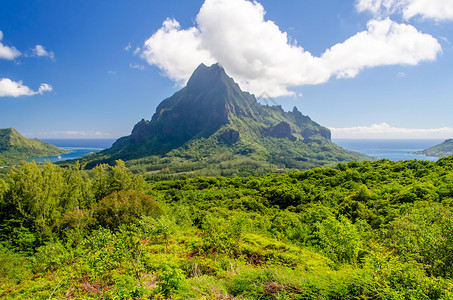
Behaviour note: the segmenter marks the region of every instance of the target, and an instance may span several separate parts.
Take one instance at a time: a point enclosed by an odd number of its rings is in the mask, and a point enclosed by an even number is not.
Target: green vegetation
[[[434,146],[425,150],[418,152],[416,153],[430,156],[439,157],[445,157],[453,155],[453,139],[448,139],[446,140],[440,144]]]
[[[436,162],[414,161],[398,162],[384,161],[340,164],[334,168],[322,168],[256,177],[201,177],[145,182],[142,176],[133,174],[121,160],[113,166],[101,165],[87,172],[79,164],[65,169],[52,164],[23,163],[10,171],[0,183],[0,297],[7,299],[325,299],[453,299],[453,156]]]
[[[182,177],[211,176],[255,176],[273,172],[288,172],[296,170],[304,170],[320,166],[327,166],[334,167],[339,162],[346,162],[359,158],[357,154],[343,149],[333,143],[319,145],[315,143],[307,144],[301,141],[293,141],[271,137],[261,138],[262,146],[255,143],[247,144],[240,142],[230,146],[218,141],[215,136],[207,139],[200,139],[192,142],[185,146],[171,151],[164,156],[155,155],[143,158],[129,160],[125,162],[127,167],[135,173],[142,173],[148,180],[163,179]],[[85,161],[90,160],[90,155],[81,159]],[[108,158],[99,161],[111,162]],[[61,165],[71,165],[67,162],[62,162]]]
[[[194,176],[248,176],[269,173],[284,169],[293,169],[304,170],[321,166],[333,166],[338,162],[371,159],[371,157],[343,149],[331,142],[330,130],[321,126],[300,112],[295,106],[291,112],[285,112],[281,106],[269,106],[258,103],[254,95],[242,91],[239,86],[227,75],[222,67],[217,64],[208,67],[202,64],[197,68],[188,82],[187,86],[159,104],[154,115],[150,121],[143,120],[136,124],[131,135],[117,140],[111,148],[82,158],[81,162],[87,164],[87,168],[91,168],[100,163],[114,164],[117,159],[125,160],[131,169],[147,172],[149,178],[165,178],[170,174],[174,175],[187,174]]]
[[[8,128],[6,129],[0,129],[0,167],[16,164],[21,160],[30,158],[31,157],[47,156],[58,155],[67,152],[57,147],[47,143],[45,143],[37,139],[29,139],[24,137],[13,128]]]

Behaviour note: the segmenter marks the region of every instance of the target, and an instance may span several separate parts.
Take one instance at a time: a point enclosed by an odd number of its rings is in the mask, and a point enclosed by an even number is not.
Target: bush
[[[350,263],[357,264],[360,251],[361,251],[362,243],[359,233],[355,227],[346,217],[340,216],[340,220],[330,217],[321,222],[317,226],[318,230],[317,235],[320,242],[320,249],[331,259],[335,262],[341,264]]]
[[[438,204],[426,203],[415,207],[405,214],[391,222],[383,231],[383,236],[387,245],[396,252],[396,254],[408,261],[414,260],[425,265],[428,271],[431,275],[448,277],[451,278],[453,274],[453,213],[451,208],[446,208]]]
[[[93,217],[100,226],[111,229],[117,229],[120,225],[124,225],[136,223],[142,216],[157,216],[163,213],[158,205],[151,196],[138,192],[130,190],[131,191],[124,191],[114,192],[101,200],[98,204],[93,207]]]
[[[0,245],[0,290],[3,284],[11,283],[11,285],[15,285],[19,283],[23,280],[29,278],[32,274],[29,263],[24,257]]]
[[[181,287],[182,287],[185,282],[186,278],[185,279],[184,273],[181,269],[175,268],[165,267],[163,271],[157,276],[158,281],[157,284],[159,290],[166,298],[176,291]]]

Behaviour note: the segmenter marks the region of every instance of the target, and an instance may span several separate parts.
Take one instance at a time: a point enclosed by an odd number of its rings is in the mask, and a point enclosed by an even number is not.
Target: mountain
[[[67,152],[53,145],[43,142],[38,139],[31,139],[23,137],[18,131],[13,128],[9,128],[5,129],[0,129],[0,166],[10,165],[16,163],[20,160],[26,159],[32,157],[45,156],[58,155]]]
[[[82,161],[88,163],[88,167],[104,162],[112,163],[117,159],[127,160],[130,167],[141,168],[146,172],[163,173],[176,173],[198,171],[198,174],[213,175],[237,174],[237,169],[242,174],[273,171],[287,168],[304,169],[331,164],[341,161],[362,160],[370,157],[345,150],[331,142],[330,130],[321,126],[300,112],[295,106],[291,112],[285,112],[281,106],[269,106],[258,103],[254,95],[242,91],[237,83],[225,73],[224,69],[217,63],[209,67],[201,64],[194,72],[185,87],[159,104],[151,120],[141,120],[133,129],[131,134],[116,141],[110,149],[84,157]]]
[[[446,140],[440,144],[436,145],[432,147],[419,152],[416,153],[430,156],[439,157],[444,157],[453,155],[453,139],[448,139]]]

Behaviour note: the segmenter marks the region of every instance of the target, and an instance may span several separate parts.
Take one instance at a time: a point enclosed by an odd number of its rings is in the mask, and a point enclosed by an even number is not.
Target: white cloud
[[[208,51],[201,46],[202,40],[199,36],[200,32],[197,28],[193,27],[187,30],[181,30],[180,25],[175,19],[167,19],[163,24],[162,28],[155,33],[145,42],[142,57],[151,65],[155,65],[165,72],[168,77],[176,81],[186,81],[192,72],[200,63],[204,62],[208,64],[215,62]]]
[[[117,73],[117,71],[109,70],[107,73],[111,75],[116,75]]]
[[[136,48],[133,52],[134,55],[136,55],[140,53],[141,49],[140,47],[136,47]]]
[[[453,137],[453,128],[447,127],[427,129],[405,128],[394,127],[384,122],[379,124],[374,124],[370,126],[360,126],[345,128],[331,128],[333,138],[355,138],[368,139],[391,138],[415,138],[438,139],[445,139]]]
[[[133,69],[142,70],[146,69],[144,68],[146,67],[140,64],[129,64],[129,67]]]
[[[373,67],[385,65],[417,65],[420,61],[431,60],[436,60],[437,54],[443,50],[437,40],[430,35],[421,33],[414,26],[403,24],[399,24],[387,18],[383,20],[372,20],[367,23],[367,31],[360,32],[355,35],[344,42],[334,46],[323,54],[322,58],[328,65],[330,70],[340,78],[345,77],[355,77],[364,67]]]
[[[453,20],[453,1],[449,0],[356,0],[356,7],[359,12],[369,11],[376,16],[386,16],[397,13],[402,15],[404,19],[408,20],[418,16],[424,19],[431,19],[437,21],[449,21]]]
[[[22,81],[16,82],[11,80],[7,78],[4,78],[0,79],[0,97],[5,97],[10,96],[15,97],[24,96],[28,96],[36,94],[36,92],[35,92],[28,87],[24,85],[23,85]]]
[[[35,133],[28,133],[23,135],[26,136],[30,137],[34,136],[37,136],[41,138],[111,138],[113,137],[111,133],[108,133],[96,131],[69,130],[65,131],[47,131]]]
[[[7,46],[2,43],[1,42],[3,38],[3,33],[4,32],[0,31],[0,59],[12,60],[21,55],[21,52],[16,49],[15,47],[11,46],[12,47]]]
[[[48,57],[53,60],[54,60],[55,56],[53,52],[51,51],[47,51],[44,46],[40,45],[36,45],[34,49],[33,47],[33,54],[34,56],[43,57]]]
[[[129,44],[124,48],[125,51],[129,51],[130,50],[132,46],[131,47],[131,43],[127,43]]]
[[[42,95],[45,92],[49,92],[53,90],[52,86],[46,83],[42,83],[39,88],[38,91],[38,93]]]
[[[196,18],[196,26],[184,30],[175,19],[167,19],[161,28],[145,41],[141,56],[151,65],[156,65],[170,78],[181,83],[185,83],[195,68],[201,63],[209,65],[215,62],[220,62],[227,72],[239,82],[242,88],[259,95],[266,91],[270,96],[294,95],[290,88],[303,85],[325,83],[332,77],[355,77],[363,68],[385,65],[414,65],[426,60],[434,60],[442,49],[437,40],[430,35],[421,33],[411,25],[399,24],[388,19],[370,21],[367,26],[367,30],[359,33],[327,50],[322,56],[316,57],[295,42],[291,42],[286,32],[282,32],[275,23],[264,18],[266,12],[261,4],[245,0],[206,0]]]
[[[42,94],[45,92],[52,91],[52,87],[48,84],[44,83],[40,85],[38,91],[34,91],[27,86],[23,85],[22,81],[15,82],[7,78],[0,78],[0,97],[13,97],[26,96],[30,96],[38,94]]]

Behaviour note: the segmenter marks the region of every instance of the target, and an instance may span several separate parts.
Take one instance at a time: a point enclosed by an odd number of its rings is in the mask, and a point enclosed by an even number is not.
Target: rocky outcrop
[[[271,127],[267,129],[267,132],[268,136],[279,138],[287,138],[293,141],[296,141],[297,139],[292,133],[291,126],[286,122],[282,121],[276,125]]]
[[[237,143],[240,139],[240,135],[239,132],[233,129],[231,129],[224,132],[219,136],[220,140],[221,140],[230,145]]]

